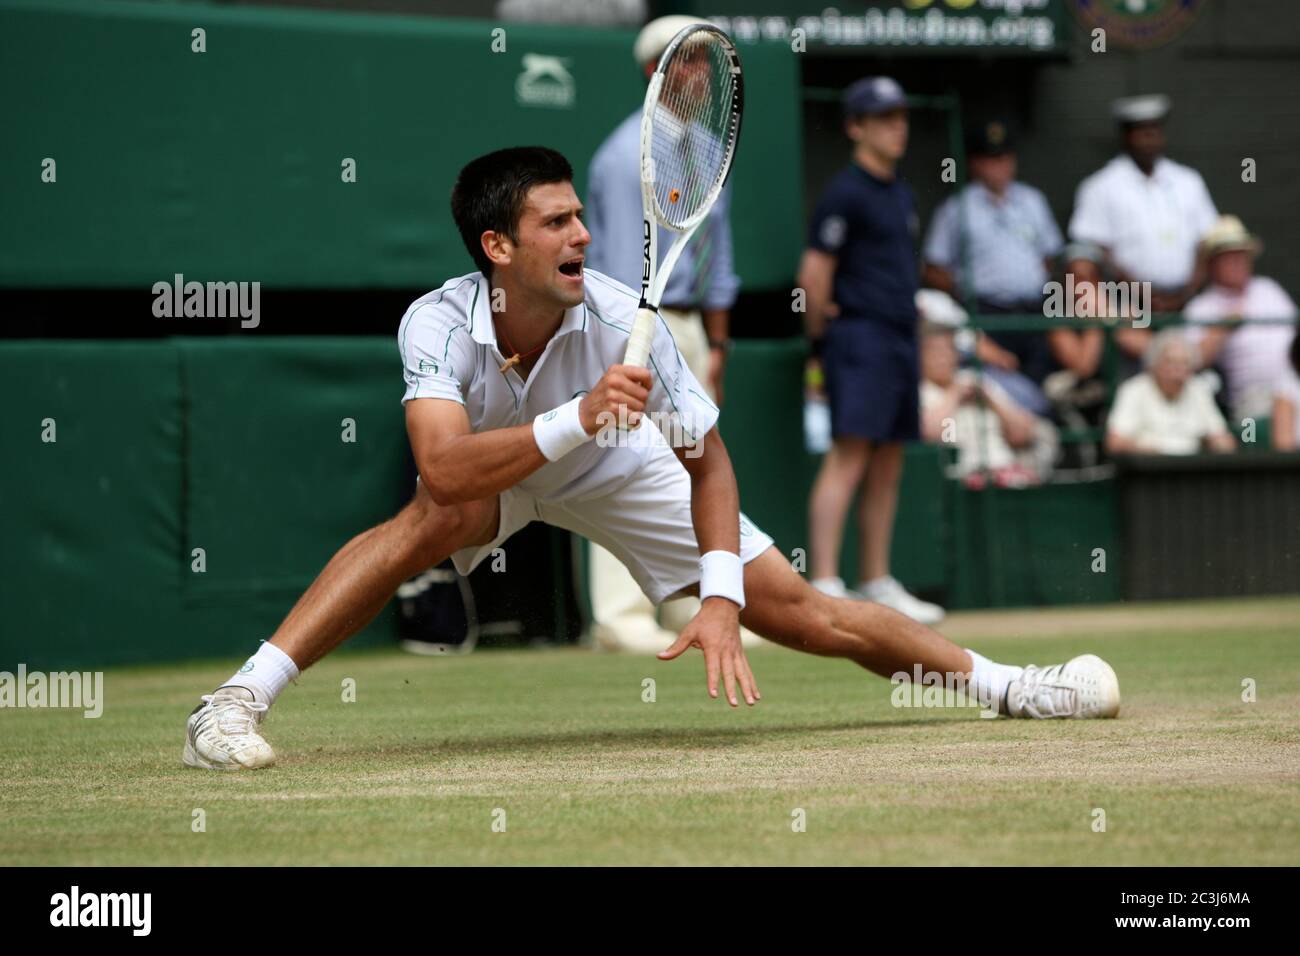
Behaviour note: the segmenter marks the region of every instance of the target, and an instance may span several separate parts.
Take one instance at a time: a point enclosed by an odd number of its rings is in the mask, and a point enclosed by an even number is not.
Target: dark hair
[[[491,230],[517,240],[517,229],[529,189],[537,185],[573,181],[573,170],[567,159],[557,151],[543,147],[516,147],[496,151],[474,159],[461,169],[451,195],[451,211],[463,242],[472,259],[485,276],[491,276],[492,263],[483,251],[481,240],[482,233]]]

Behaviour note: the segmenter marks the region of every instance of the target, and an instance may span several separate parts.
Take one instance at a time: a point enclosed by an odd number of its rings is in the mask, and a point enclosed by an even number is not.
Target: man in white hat
[[[660,310],[688,367],[715,401],[721,402],[724,366],[729,348],[729,314],[740,285],[733,266],[728,187],[684,251],[667,284]],[[642,205],[639,177],[639,151],[641,112],[640,106],[612,132],[596,152],[589,168],[586,222],[592,237],[587,264],[635,289],[639,288],[642,270]],[[603,548],[593,545],[590,552],[590,585],[596,642],[603,648],[656,653],[672,643],[679,628],[693,616],[695,599],[672,602],[660,611],[665,627],[655,621],[654,608],[623,565]],[[708,22],[691,16],[665,16],[647,23],[634,42],[633,55],[647,82],[672,39],[686,26]],[[658,247],[661,259],[671,245],[671,236],[661,228]]]
[[[1237,216],[1223,215],[1205,235],[1200,246],[1208,262],[1210,284],[1186,305],[1185,319],[1200,326],[1191,333],[1199,348],[1200,364],[1219,366],[1225,376],[1230,410],[1235,419],[1268,417],[1277,383],[1288,373],[1287,352],[1295,332],[1296,304],[1274,279],[1254,275],[1254,261],[1264,247]]]
[[[1094,243],[1102,247],[1118,281],[1151,282],[1153,297],[1149,307],[1158,313],[1180,309],[1204,279],[1197,262],[1197,243],[1218,216],[1201,174],[1164,156],[1166,145],[1164,121],[1171,107],[1168,97],[1161,95],[1125,97],[1114,102],[1111,110],[1120,127],[1123,152],[1079,185],[1068,232],[1072,241]]]

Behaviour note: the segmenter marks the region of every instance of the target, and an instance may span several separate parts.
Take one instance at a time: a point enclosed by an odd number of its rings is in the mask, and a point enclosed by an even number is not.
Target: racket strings
[[[728,53],[714,35],[704,32],[681,43],[664,69],[664,79],[656,105],[652,127],[651,153],[655,171],[655,192],[663,223],[682,228],[708,205],[726,177],[738,129],[739,117],[735,107],[736,78],[731,69]]]

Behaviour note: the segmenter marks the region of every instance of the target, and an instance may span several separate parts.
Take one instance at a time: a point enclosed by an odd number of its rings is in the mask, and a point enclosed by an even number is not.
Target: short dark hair
[[[465,247],[482,273],[490,278],[492,264],[482,249],[481,238],[483,232],[491,230],[517,240],[517,229],[529,189],[537,185],[573,181],[573,172],[569,161],[557,151],[544,147],[531,146],[503,149],[476,158],[462,168],[451,194],[451,211]]]

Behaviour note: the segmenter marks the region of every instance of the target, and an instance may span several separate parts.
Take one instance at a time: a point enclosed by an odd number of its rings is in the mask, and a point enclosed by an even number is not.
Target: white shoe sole
[[[228,772],[261,769],[274,765],[275,761],[274,757],[267,763],[255,768],[250,768],[236,762],[224,763],[213,763],[203,758],[195,749],[187,732],[187,737],[182,756],[182,761],[184,765],[200,769]]]

